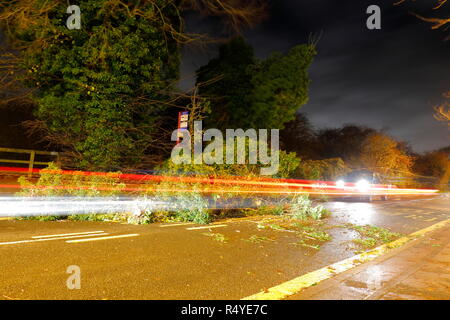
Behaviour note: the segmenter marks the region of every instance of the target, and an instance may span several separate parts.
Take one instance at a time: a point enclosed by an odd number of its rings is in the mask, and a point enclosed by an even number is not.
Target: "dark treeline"
[[[410,178],[414,177],[428,186],[447,186],[450,176],[450,147],[440,149],[420,154],[415,152],[407,142],[397,140],[385,132],[355,124],[350,124],[337,128],[315,129],[307,117],[302,113],[297,113],[295,120],[288,122],[281,132],[281,145],[286,151],[294,152],[308,163],[322,163],[328,159],[334,159],[350,169],[368,169],[390,177]],[[329,165],[333,165],[332,161]]]

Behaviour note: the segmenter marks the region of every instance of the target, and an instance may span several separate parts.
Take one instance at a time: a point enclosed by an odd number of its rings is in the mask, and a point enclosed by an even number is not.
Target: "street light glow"
[[[341,189],[345,187],[345,181],[341,180],[337,180],[339,181],[336,181],[336,187]]]
[[[361,192],[366,192],[368,191],[370,187],[370,183],[366,180],[364,179],[360,179],[356,184],[357,189]]]

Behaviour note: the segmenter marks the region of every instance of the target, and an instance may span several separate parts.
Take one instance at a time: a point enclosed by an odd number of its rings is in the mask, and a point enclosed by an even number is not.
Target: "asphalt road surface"
[[[325,205],[334,213],[326,221],[333,239],[323,245],[320,250],[292,245],[296,237],[292,232],[260,227],[261,217],[222,220],[210,225],[176,224],[131,225],[109,222],[56,221],[52,222],[9,220],[0,220],[0,299],[241,299],[294,278],[354,255],[351,240],[357,236],[355,231],[332,227],[348,223],[363,225],[368,224],[388,228],[394,232],[408,234],[444,220],[450,219],[450,199],[447,194],[433,197],[395,200],[384,202],[378,201],[370,203],[346,202],[329,202]],[[69,276],[67,269],[71,265],[79,266],[81,289],[69,289],[66,284]],[[253,236],[267,241],[249,241]]]

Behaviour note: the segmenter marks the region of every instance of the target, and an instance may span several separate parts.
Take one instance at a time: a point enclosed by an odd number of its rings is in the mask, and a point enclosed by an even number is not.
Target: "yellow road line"
[[[208,226],[196,227],[186,228],[186,230],[195,230],[206,229],[215,228],[224,227],[228,226],[223,224],[221,225],[212,225]]]
[[[76,240],[69,240],[65,242],[67,243],[75,243],[84,242],[95,241],[113,239],[122,238],[139,236],[139,234],[124,234],[126,235],[122,235],[103,237],[91,238]]]
[[[391,250],[399,247],[428,233],[444,227],[445,226],[450,223],[450,218],[449,220],[445,220],[401,238],[387,244],[382,245],[376,248],[357,255],[317,270],[298,277],[271,288],[265,291],[243,298],[242,300],[280,300],[297,293],[302,290],[350,269],[381,256]]]
[[[95,236],[108,235],[108,233],[102,233],[104,232],[101,233],[85,235],[79,235],[63,237],[45,238],[29,240],[23,240],[7,242],[1,242],[0,245],[7,245],[16,244],[27,243],[38,242],[56,240],[71,239],[75,238],[79,238],[89,236]]]
[[[91,231],[87,232],[69,233],[63,234],[45,235],[38,236],[34,236],[32,237],[33,239],[46,238],[57,237],[61,237],[75,235],[87,235],[97,233],[102,233],[105,231]]]

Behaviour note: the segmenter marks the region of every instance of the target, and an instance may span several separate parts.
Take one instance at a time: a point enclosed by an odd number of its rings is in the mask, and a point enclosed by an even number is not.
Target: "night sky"
[[[442,93],[450,89],[450,40],[444,41],[450,32],[431,30],[430,25],[411,15],[409,10],[422,14],[447,16],[450,9],[450,4],[438,11],[427,10],[435,3],[431,0],[419,0],[408,5],[393,6],[394,0],[377,1],[353,0],[274,0],[268,18],[254,29],[246,30],[244,35],[259,58],[265,58],[273,51],[285,52],[291,47],[307,41],[309,33],[323,33],[317,48],[318,54],[310,70],[311,81],[310,100],[300,111],[306,113],[316,128],[335,127],[350,123],[360,124],[384,130],[398,139],[409,142],[415,151],[422,152],[450,145],[450,135],[446,124],[438,123],[433,117],[433,105],[443,101]],[[194,70],[216,55],[215,46],[206,49],[190,48],[184,50],[180,88],[186,89],[194,85]],[[214,35],[221,35],[221,27],[212,19],[200,18],[194,15],[188,15],[188,31],[207,32]],[[378,4],[382,10],[382,30],[371,31],[366,28],[366,8],[371,4]]]

